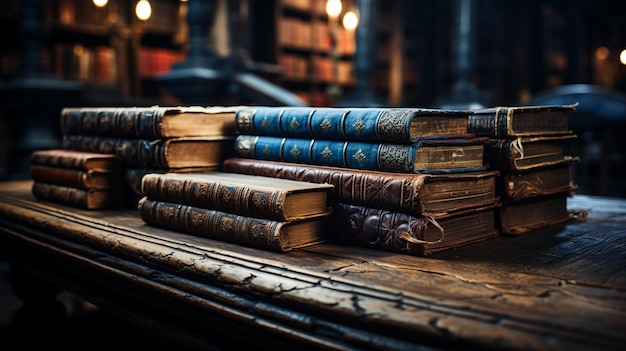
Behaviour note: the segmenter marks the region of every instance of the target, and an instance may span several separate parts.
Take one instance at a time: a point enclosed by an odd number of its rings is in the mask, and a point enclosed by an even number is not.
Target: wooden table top
[[[626,200],[579,195],[568,199],[568,209],[589,211],[587,220],[515,236],[505,236],[424,257],[417,257],[331,243],[322,244],[281,254],[241,246],[157,228],[145,224],[134,210],[86,211],[35,200],[30,193],[31,181],[0,182],[0,248],[15,262],[97,305],[110,310],[194,349],[210,346],[253,346],[259,349],[297,346],[314,349],[441,349],[605,350],[620,349],[626,342]]]

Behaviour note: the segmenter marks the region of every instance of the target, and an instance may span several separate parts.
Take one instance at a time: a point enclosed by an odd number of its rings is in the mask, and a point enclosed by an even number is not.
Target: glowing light
[[[340,14],[342,9],[342,5],[341,0],[328,0],[326,4],[326,12],[329,17],[334,18],[338,17]]]
[[[108,0],[93,0],[93,4],[97,7],[101,7],[99,8],[106,6],[108,2]]]
[[[343,25],[345,29],[350,31],[355,30],[358,24],[358,18],[354,12],[350,11],[344,15],[343,20]]]
[[[626,49],[625,49],[621,51],[620,56],[620,62],[624,65],[626,65]]]
[[[600,47],[596,49],[595,54],[595,58],[600,61],[606,60],[607,59],[609,55],[609,51],[608,48],[604,47]]]
[[[148,0],[139,0],[137,4],[135,10],[136,15],[140,20],[144,20],[144,21],[150,18],[151,14],[151,6]]]

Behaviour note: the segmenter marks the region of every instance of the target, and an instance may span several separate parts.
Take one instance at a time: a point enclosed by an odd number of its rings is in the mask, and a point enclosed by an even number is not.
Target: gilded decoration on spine
[[[326,159],[331,158],[333,154],[331,150],[330,150],[328,146],[326,146],[320,153],[323,158]]]
[[[378,153],[378,157],[380,164],[381,169],[387,170],[387,171],[406,172],[408,171],[407,166],[406,153],[399,149],[397,145],[389,145],[381,144]],[[407,151],[409,151],[409,146],[407,146]]]
[[[240,132],[247,133],[253,130],[252,118],[255,111],[246,111],[242,110],[237,112],[237,124]]]
[[[360,164],[361,164],[366,157],[366,156],[362,151],[361,149],[358,149],[354,154],[352,157]]]
[[[289,152],[289,153],[294,159],[298,159],[301,153],[296,144],[294,144],[292,148]]]
[[[408,129],[406,126],[408,119],[413,116],[405,111],[399,110],[384,110],[380,115],[376,123],[376,134],[379,139],[396,140],[410,140],[410,135]]]
[[[358,119],[358,120],[354,122],[352,126],[353,126],[355,130],[355,134],[359,135],[364,128],[365,128],[365,124],[362,119]]]
[[[253,158],[255,154],[255,149],[254,138],[256,137],[248,136],[241,136],[237,139],[237,143],[236,145],[238,152],[242,157]]]
[[[292,129],[297,130],[299,130],[298,129],[300,125],[297,120],[295,116],[294,116],[290,122],[289,124]]]
[[[267,130],[270,124],[270,122],[268,118],[266,117],[268,116],[264,116],[264,117],[261,123],[262,127]]]
[[[320,128],[326,132],[332,127],[332,125],[328,119],[329,118],[324,118],[320,124]]]

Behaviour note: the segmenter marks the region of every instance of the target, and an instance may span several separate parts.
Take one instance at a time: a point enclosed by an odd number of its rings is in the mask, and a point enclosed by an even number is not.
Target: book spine
[[[236,114],[236,126],[239,134],[312,139],[332,139],[381,142],[406,143],[411,142],[410,123],[416,113],[408,110],[384,109],[350,109],[328,108],[299,108],[258,107],[238,110]]]
[[[424,255],[424,247],[429,241],[436,242],[442,238],[425,238],[429,221],[426,217],[415,216],[400,212],[379,209],[337,202],[329,202],[333,210],[327,221],[327,227],[328,235],[342,242],[387,251],[409,254]]]
[[[280,232],[284,223],[276,221],[245,216],[187,205],[158,201],[143,197],[138,204],[138,209],[140,216],[146,223],[210,238],[248,246],[271,250],[280,252],[284,251],[280,241]]]
[[[513,117],[513,116],[509,114],[509,109],[505,107],[497,108],[492,112],[476,113],[470,115],[468,119],[468,132],[478,136],[488,136],[494,138],[506,138],[510,137],[509,132],[509,124]]]
[[[68,135],[98,135],[102,136],[131,138],[154,139],[162,137],[161,128],[163,113],[161,109],[148,109],[132,108],[66,108],[61,111],[61,129],[63,134]]]
[[[55,167],[33,164],[30,168],[30,175],[33,180],[53,184],[84,189],[106,189],[118,187],[122,184],[121,172],[102,172],[94,170],[84,170]]]
[[[279,161],[356,169],[404,173],[410,173],[414,172],[415,145],[403,144],[374,143],[331,140],[288,138],[250,135],[237,135],[235,142],[235,156],[262,160]]]
[[[30,157],[31,164],[44,165],[55,167],[60,167],[74,169],[86,169],[86,165],[88,158],[78,155],[74,155],[70,156],[61,154],[53,155],[51,153],[44,151],[36,151],[31,154],[31,159]]]
[[[151,199],[168,202],[185,204],[203,208],[218,210],[235,214],[282,221],[287,221],[284,211],[285,192],[280,191],[261,191],[245,187],[209,182],[196,181],[192,179],[174,179],[162,177],[157,174],[148,174],[142,178],[142,193]]]
[[[303,166],[299,164],[266,162],[251,159],[239,158],[229,158],[222,163],[222,171],[280,178],[315,183],[328,183],[334,185],[334,189],[328,193],[329,201],[335,201],[388,209],[416,214],[422,213],[424,209],[421,199],[422,186],[429,175],[425,174],[419,174],[409,175],[405,174],[397,175],[381,172],[365,172],[342,168],[341,169],[311,165]]]
[[[109,192],[96,198],[94,193],[100,190],[88,189],[83,189],[52,184],[35,181],[32,186],[31,191],[34,196],[40,199],[54,202],[90,210],[95,209],[107,209],[117,207],[121,202],[121,192]]]
[[[152,140],[142,139],[133,139],[113,137],[105,137],[85,135],[63,135],[63,148],[73,150],[112,154],[117,155],[126,166],[149,168],[167,168],[168,164],[166,154],[168,139],[156,139]]]

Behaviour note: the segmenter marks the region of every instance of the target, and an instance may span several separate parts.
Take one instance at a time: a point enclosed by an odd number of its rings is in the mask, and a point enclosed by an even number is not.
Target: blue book
[[[248,107],[237,110],[235,120],[237,133],[243,135],[258,135],[288,137],[292,138],[344,140],[401,143],[408,143],[427,138],[446,138],[452,136],[461,136],[467,134],[467,126],[469,111],[430,109],[400,108],[386,108],[282,107]]]
[[[235,142],[235,153],[237,157],[262,160],[277,161],[358,169],[402,173],[442,173],[476,171],[485,169],[483,159],[484,145],[488,138],[456,138],[425,140],[410,144],[366,142],[320,139],[288,138],[252,135],[237,135]]]

